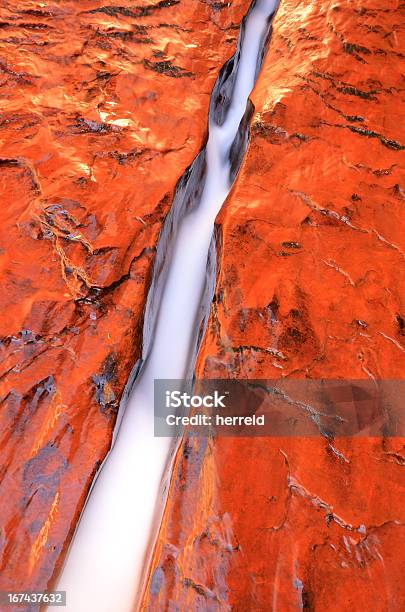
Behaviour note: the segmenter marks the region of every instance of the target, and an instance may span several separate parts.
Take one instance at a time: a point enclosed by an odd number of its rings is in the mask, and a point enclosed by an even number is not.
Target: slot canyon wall
[[[198,358],[196,377],[221,378],[403,379],[405,370],[404,253],[403,213],[405,201],[404,160],[404,50],[405,5],[393,0],[336,0],[332,1],[282,0],[274,22],[272,39],[252,99],[254,106],[249,147],[234,187],[216,221],[218,276],[208,326]],[[404,466],[404,439],[399,437],[223,438],[201,439],[184,435],[177,452],[166,507],[143,592],[142,610],[203,610],[358,611],[399,612],[405,608],[405,586],[401,571],[405,553]]]
[[[108,451],[120,401],[133,365],[140,361],[144,310],[158,235],[173,199],[177,182],[205,143],[210,95],[220,69],[234,52],[241,21],[249,7],[249,0],[227,2],[174,0],[115,2],[111,0],[83,0],[40,3],[29,0],[4,1],[0,10],[0,82],[2,91],[0,177],[2,207],[1,244],[1,353],[0,590],[43,589],[51,586],[64,556],[93,479]]]

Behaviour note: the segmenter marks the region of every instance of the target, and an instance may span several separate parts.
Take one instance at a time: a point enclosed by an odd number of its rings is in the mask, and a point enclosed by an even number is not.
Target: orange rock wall
[[[176,183],[204,144],[210,94],[221,66],[234,53],[239,25],[249,6],[248,0],[225,2],[175,0],[126,2],[90,0],[39,3],[27,0],[5,1],[0,8],[0,82],[2,90],[0,176],[2,211],[0,264],[2,285],[0,327],[1,340],[0,489],[0,589],[45,589],[60,565],[93,478],[108,450],[122,392],[132,367],[141,356],[143,312],[159,230],[171,204]]]
[[[199,356],[197,376],[215,378],[403,378],[405,362],[404,247],[403,216],[404,198],[404,5],[392,0],[321,1],[283,0],[275,19],[270,47],[252,99],[255,106],[249,148],[236,183],[217,220],[218,278],[208,327]],[[143,598],[143,609],[294,611],[302,609],[333,612],[342,610],[400,612],[405,608],[405,589],[402,573],[404,554],[405,511],[403,506],[405,450],[403,438],[252,438],[201,440],[185,437],[177,451],[167,505],[158,537]]]

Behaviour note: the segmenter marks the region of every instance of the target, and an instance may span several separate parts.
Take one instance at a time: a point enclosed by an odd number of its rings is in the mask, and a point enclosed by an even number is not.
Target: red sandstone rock
[[[234,53],[239,24],[249,5],[248,0],[187,2],[180,0],[121,2],[94,0],[39,3],[24,0],[1,3],[0,74],[2,92],[0,181],[2,197],[1,252],[1,424],[0,590],[46,589],[62,561],[88,490],[109,448],[117,411],[130,370],[140,357],[143,314],[158,234],[171,203],[176,183],[205,142],[210,90],[222,65]]]
[[[403,118],[404,6],[393,0],[322,1],[282,0],[274,25],[272,41],[252,100],[256,109],[252,119],[250,144],[235,187],[217,219],[219,269],[214,301],[197,368],[198,376],[232,378],[392,379],[404,377],[404,156],[405,134]],[[322,437],[183,439],[176,456],[167,505],[149,571],[142,609],[294,611],[304,609],[320,611],[365,610],[400,612],[405,608],[405,585],[400,573],[404,558],[403,466],[405,461],[404,438],[340,438],[330,442]]]

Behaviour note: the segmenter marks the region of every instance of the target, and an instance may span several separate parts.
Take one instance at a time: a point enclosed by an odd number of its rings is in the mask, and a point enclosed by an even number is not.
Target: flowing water
[[[145,563],[145,555],[153,542],[164,501],[162,479],[167,469],[172,440],[153,437],[153,380],[166,378],[181,379],[191,370],[194,357],[190,352],[199,322],[198,315],[206,281],[207,257],[213,232],[214,220],[230,189],[230,150],[246,108],[247,100],[255,81],[258,63],[268,29],[270,16],[276,8],[277,0],[257,0],[247,18],[236,78],[232,92],[231,103],[221,127],[213,122],[214,113],[210,112],[209,135],[206,151],[207,173],[200,203],[180,221],[155,327],[153,345],[131,395],[113,448],[90,495],[57,587],[67,591],[67,610],[71,612],[127,612],[133,608]]]

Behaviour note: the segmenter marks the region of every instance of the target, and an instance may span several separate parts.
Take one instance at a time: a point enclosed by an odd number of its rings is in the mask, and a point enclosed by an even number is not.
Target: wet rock
[[[63,559],[89,488],[110,446],[117,411],[130,370],[141,359],[143,314],[159,232],[170,207],[177,182],[205,143],[210,93],[220,68],[235,50],[239,23],[249,7],[248,0],[218,3],[140,0],[136,5],[92,0],[84,2],[68,1],[40,8],[26,2],[2,2],[0,80],[2,92],[0,181],[2,208],[1,242],[2,280],[0,329],[2,366],[0,388],[2,407],[0,418],[2,468],[0,472],[1,590],[44,589],[51,584]]]
[[[234,188],[217,219],[218,277],[209,323],[198,359],[197,375],[212,378],[292,378],[403,379],[405,358],[403,303],[404,266],[403,191],[405,131],[400,111],[403,107],[404,7],[389,1],[383,6],[369,0],[324,2],[283,0],[273,25],[273,34],[260,78],[252,96],[255,111],[252,118],[250,142]],[[405,589],[400,574],[405,513],[401,499],[403,487],[404,438],[349,437],[332,440],[321,436],[310,438],[221,438],[205,441],[186,437],[177,452],[168,500],[152,560],[143,600],[145,609],[156,610],[172,605],[181,609],[244,610],[403,610],[405,603]]]

